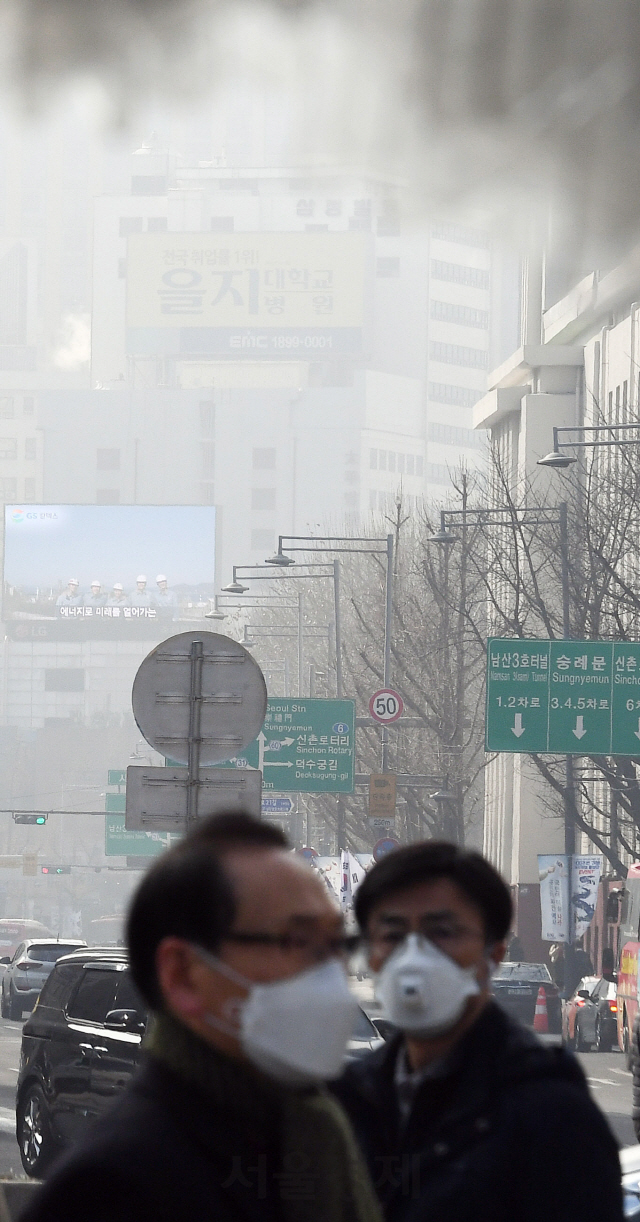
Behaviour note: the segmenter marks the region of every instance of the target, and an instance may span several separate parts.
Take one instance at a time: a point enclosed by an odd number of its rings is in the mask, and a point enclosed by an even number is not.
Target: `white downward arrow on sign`
[[[522,724],[522,714],[515,714],[514,725],[511,730],[514,735],[519,738],[525,731],[525,729]]]
[[[577,737],[575,738],[581,739],[587,732],[584,728],[582,716],[577,716],[576,721],[576,726],[572,733]]]
[[[640,739],[640,720],[639,718],[638,725],[638,730],[634,731],[634,735]]]

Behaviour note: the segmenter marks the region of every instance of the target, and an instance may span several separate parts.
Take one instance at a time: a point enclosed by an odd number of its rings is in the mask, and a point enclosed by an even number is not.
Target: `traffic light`
[[[40,812],[13,812],[13,819],[16,824],[27,825],[42,825],[46,824],[48,815]]]
[[[43,865],[41,868],[41,873],[47,875],[66,875],[71,873],[71,866],[65,865]]]

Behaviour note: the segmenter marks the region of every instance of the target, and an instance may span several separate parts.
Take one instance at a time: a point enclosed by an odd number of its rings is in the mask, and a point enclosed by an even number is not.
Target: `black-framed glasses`
[[[224,941],[229,941],[240,945],[272,947],[286,953],[296,953],[318,955],[329,957],[346,957],[354,953],[360,945],[359,935],[343,935],[326,939],[303,933],[274,934],[265,932],[239,931],[231,931],[224,935]]]
[[[370,935],[366,940],[371,944],[383,945],[388,948],[396,948],[406,941],[413,932],[437,945],[451,945],[471,939],[484,941],[484,935],[478,931],[457,922],[442,921],[428,922],[420,922],[419,930],[413,930],[409,928],[396,928],[382,929]]]

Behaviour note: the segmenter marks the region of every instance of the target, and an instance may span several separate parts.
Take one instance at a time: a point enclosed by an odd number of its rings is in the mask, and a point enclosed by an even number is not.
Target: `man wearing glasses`
[[[381,1222],[379,1208],[346,1116],[320,1083],[341,1074],[347,1042],[356,1021],[357,1007],[349,990],[344,961],[346,946],[340,914],[317,875],[291,851],[281,830],[247,815],[223,815],[210,819],[152,865],[133,898],[127,930],[132,976],[155,1016],[142,1069],[112,1109],[54,1171],[23,1220],[31,1222],[263,1222]]]
[[[511,893],[499,875],[480,855],[451,844],[430,841],[394,851],[371,869],[355,895],[355,910],[375,979],[378,1000],[398,1032],[384,1047],[351,1064],[334,1089],[351,1118],[389,1222],[566,1222],[587,1193],[589,1217],[622,1218],[620,1171],[615,1141],[600,1111],[591,1100],[579,1063],[562,1049],[543,1047],[533,1034],[510,1019],[491,998],[489,977],[503,956],[512,917]]]

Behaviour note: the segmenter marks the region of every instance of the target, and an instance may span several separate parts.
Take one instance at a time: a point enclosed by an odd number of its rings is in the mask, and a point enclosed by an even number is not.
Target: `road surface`
[[[617,1138],[621,1145],[636,1144],[631,1119],[631,1077],[626,1069],[623,1055],[615,1051],[608,1054],[587,1053],[579,1054],[579,1059],[588,1078],[594,1099],[605,1113]],[[15,1117],[14,1110],[15,1090],[19,1061],[21,1037],[21,1024],[0,1018],[0,1176],[11,1174],[24,1175],[15,1138]],[[361,1002],[367,1005],[369,990],[365,981],[357,990],[361,995]]]

